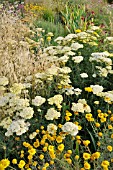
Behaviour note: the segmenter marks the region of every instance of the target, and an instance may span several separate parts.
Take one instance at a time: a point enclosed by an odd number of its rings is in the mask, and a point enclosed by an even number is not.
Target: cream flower
[[[52,120],[57,119],[61,116],[60,112],[57,112],[54,108],[50,108],[50,110],[49,108],[46,114],[45,117],[47,120]]]
[[[58,94],[56,95],[55,96],[48,99],[48,103],[51,105],[56,104],[54,105],[59,106],[59,104],[61,104],[63,100],[63,99],[62,95]]]
[[[18,119],[20,120],[16,120],[12,121],[12,122],[8,128],[6,134],[5,132],[5,136],[10,136],[14,134],[12,133],[16,133],[16,135],[20,136],[21,135],[27,131],[28,131],[28,127],[31,125],[28,123],[26,123],[24,119]]]
[[[72,103],[72,105],[71,110],[75,112],[79,112],[84,113],[84,107],[82,103]]]
[[[88,76],[88,74],[86,73],[82,73],[80,74],[81,78],[87,78]]]
[[[20,83],[14,83],[12,87],[10,89],[11,92],[15,94],[20,94],[22,89],[24,88],[24,85]]]
[[[97,85],[90,85],[91,89],[92,87],[93,93],[93,94],[97,94],[102,92],[103,90],[103,86]]]
[[[36,96],[33,100],[32,98],[32,103],[33,105],[38,106],[43,105],[41,104],[45,103],[46,99],[40,96]]]
[[[76,42],[77,43],[72,43],[71,45],[71,49],[75,51],[76,51],[81,48],[83,48],[83,44],[80,44]]]
[[[25,119],[31,119],[32,118],[34,113],[33,108],[29,107],[27,107],[23,108],[24,109],[20,112],[21,113],[17,112],[17,116],[20,116]]]
[[[0,123],[0,127],[1,125],[4,129],[8,129],[8,128],[12,122],[11,118],[9,117],[4,118]]]
[[[72,135],[72,136],[76,136],[78,132],[78,126],[71,122],[66,122],[62,127],[62,131],[66,132]]]
[[[81,63],[79,62],[83,61],[83,57],[81,56],[74,56],[76,57],[72,57],[72,60],[76,63]]]
[[[57,126],[55,124],[51,123],[47,126],[47,130],[49,134],[55,135],[55,134],[57,130]]]

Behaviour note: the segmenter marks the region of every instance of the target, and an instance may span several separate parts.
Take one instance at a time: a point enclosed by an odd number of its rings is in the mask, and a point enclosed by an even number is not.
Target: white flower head
[[[20,113],[16,113],[19,114],[16,116],[20,116],[25,119],[31,119],[32,118],[34,113],[33,108],[29,107],[27,107],[23,108],[23,109]]]
[[[4,118],[0,123],[0,126],[3,126],[4,129],[8,129],[8,128],[12,122],[11,118],[9,117]]]
[[[79,62],[83,61],[83,56],[74,56],[76,57],[72,57],[72,60],[76,63],[81,63]]]
[[[88,74],[86,73],[82,73],[80,74],[81,78],[88,78]]]
[[[79,112],[84,113],[84,107],[82,103],[72,103],[72,107],[71,110],[75,112]]]
[[[55,124],[51,123],[47,126],[47,130],[49,134],[55,135],[57,130],[57,126]]]
[[[62,127],[62,131],[65,132],[66,132],[72,135],[72,136],[76,136],[78,132],[78,126],[71,122],[66,122]]]
[[[14,83],[12,87],[10,89],[11,92],[15,94],[20,94],[22,89],[24,89],[24,85],[20,83]]]
[[[74,89],[74,94],[78,96],[79,95],[81,94],[82,90],[78,88]]]
[[[97,85],[90,85],[91,89],[92,87],[93,93],[93,94],[97,94],[102,92],[103,90],[103,86]]]
[[[59,37],[54,40],[54,41],[58,43],[59,45],[64,39],[64,37]]]
[[[76,42],[77,43],[72,43],[71,45],[71,49],[75,51],[76,51],[81,48],[83,48],[83,44],[80,44]]]
[[[106,37],[106,41],[107,40],[111,42],[113,42],[113,37]]]
[[[8,128],[6,134],[5,132],[5,136],[10,136],[14,134],[12,133],[16,133],[16,135],[20,136],[21,135],[27,131],[28,131],[28,127],[30,126],[30,123],[27,122],[27,124],[24,119],[18,119],[20,120],[16,120],[12,121],[12,122]]]
[[[61,67],[63,68],[59,68],[59,72],[65,74],[67,74],[71,72],[72,70],[68,67]]]
[[[34,139],[36,137],[37,133],[35,132],[33,132],[33,133],[29,135],[29,139]]]
[[[50,108],[50,110],[49,108],[46,114],[45,117],[47,120],[52,120],[57,119],[61,116],[60,112],[57,112],[54,108]]]
[[[51,105],[56,104],[54,105],[59,106],[59,104],[61,104],[63,100],[63,99],[62,95],[58,94],[56,95],[55,96],[48,99],[48,103]]]
[[[32,98],[32,104],[36,106],[41,106],[44,102],[45,104],[46,99],[40,96],[36,96],[33,100]]]

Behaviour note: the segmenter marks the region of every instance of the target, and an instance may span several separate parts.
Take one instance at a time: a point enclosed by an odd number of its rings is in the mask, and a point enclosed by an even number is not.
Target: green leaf
[[[95,140],[93,136],[90,131],[86,128],[91,138],[93,146],[94,146],[95,152],[96,150],[96,145]]]
[[[75,151],[76,155],[79,155],[79,145],[77,141],[76,142],[76,147]]]

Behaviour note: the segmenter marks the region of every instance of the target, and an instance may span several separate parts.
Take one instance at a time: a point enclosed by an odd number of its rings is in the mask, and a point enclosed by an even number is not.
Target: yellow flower
[[[62,128],[63,125],[62,124],[58,124],[58,128]]]
[[[50,151],[54,151],[54,146],[53,145],[49,145],[48,150]]]
[[[39,133],[40,130],[38,129],[37,128],[36,133]]]
[[[95,152],[94,155],[95,159],[98,159],[100,156],[100,152]]]
[[[64,158],[69,158],[71,155],[67,153],[65,155],[64,153]]]
[[[80,29],[76,29],[75,32],[76,33],[80,33],[82,31]]]
[[[58,149],[61,153],[64,149],[64,144],[60,144],[58,147]]]
[[[46,142],[45,145],[47,148],[49,144]]]
[[[50,154],[51,159],[55,159],[56,158],[56,154],[55,156],[54,151],[49,151],[49,156]]]
[[[5,168],[6,168],[10,165],[10,161],[7,159],[2,159],[0,162],[3,166]]]
[[[109,166],[111,164],[106,160],[104,160],[101,164],[102,167],[105,168]]]
[[[101,113],[102,112],[99,108],[97,111],[97,113]]]
[[[108,129],[113,129],[113,126],[112,125],[108,125]]]
[[[49,35],[47,38],[47,41],[51,41],[51,37]]]
[[[77,140],[80,140],[81,138],[78,134],[76,137]]]
[[[102,144],[98,141],[97,144],[99,146]]]
[[[48,168],[44,167],[43,166],[42,170],[46,170]]]
[[[43,147],[43,151],[46,152],[47,151],[47,147],[45,147],[47,146]]]
[[[44,167],[45,165],[45,167],[49,167],[49,163],[45,163]]]
[[[112,113],[111,110],[108,110],[108,114],[111,114]]]
[[[34,164],[32,165],[36,167],[38,163],[39,162],[35,161],[31,164]]]
[[[90,113],[85,115],[86,119],[93,117],[92,116],[92,114]]]
[[[72,150],[68,150],[67,152],[68,154],[72,154]]]
[[[70,117],[69,116],[65,116],[65,120],[68,121],[70,120]]]
[[[113,134],[111,134],[111,138],[113,139]]]
[[[93,118],[91,113],[87,114],[86,114],[85,118],[89,121],[94,121],[94,118]]]
[[[19,164],[18,165],[18,166],[21,170],[25,165],[25,161],[24,160],[20,160]]]
[[[111,160],[112,164],[113,162],[113,157]]]
[[[107,147],[108,151],[112,152],[112,148],[113,150],[112,146],[108,145]]]
[[[33,146],[36,148],[40,146],[39,140],[37,138],[36,142],[33,143]]]
[[[66,116],[72,116],[72,115],[67,109],[66,112]]]
[[[45,139],[42,139],[40,142],[41,145],[44,145],[45,143]]]
[[[44,128],[44,126],[40,126],[40,129],[43,130]]]
[[[20,158],[23,158],[24,156],[24,154],[22,154],[21,153]]]
[[[28,147],[30,146],[30,144],[26,142],[23,142],[23,146]]]
[[[28,149],[28,153],[31,155],[35,155],[36,151],[37,150],[33,148],[29,150]]]
[[[87,170],[89,170],[91,166],[89,166],[91,165],[87,162],[84,163],[84,168]]]
[[[56,139],[57,143],[62,143],[62,137],[61,136],[57,136]]]
[[[76,155],[75,158],[77,161],[79,159],[79,155]]]
[[[69,163],[67,164],[72,164],[72,160],[70,158],[66,158],[66,161]]]
[[[91,87],[85,87],[85,91],[90,92],[94,91],[93,90]]]
[[[87,146],[90,144],[90,141],[88,140],[84,140],[83,143],[86,147]]]
[[[27,159],[28,158],[30,160],[32,160],[33,156],[34,155],[28,155]]]
[[[100,125],[98,122],[96,123],[95,124],[96,127],[100,127]]]
[[[4,166],[0,163],[0,170],[5,170]]]
[[[99,132],[98,135],[100,137],[102,137],[103,133],[102,135],[102,132]]]
[[[53,165],[54,163],[55,162],[51,160],[50,163],[50,165]]]
[[[92,160],[98,159],[100,156],[100,152],[96,152],[92,154],[91,157]]]
[[[111,116],[110,119],[110,121],[113,121],[113,116]]]
[[[41,153],[39,157],[42,161],[44,159],[44,155],[42,154]]]
[[[106,118],[104,117],[103,117],[100,119],[101,123],[106,122]]]
[[[88,153],[83,153],[83,157],[85,161],[86,160],[90,159],[91,155]]]
[[[78,130],[81,130],[82,128],[82,126],[78,125]]]
[[[101,118],[105,117],[104,116],[104,114],[102,113],[98,113],[98,117]]]
[[[13,164],[17,164],[17,159],[13,159],[12,162]]]

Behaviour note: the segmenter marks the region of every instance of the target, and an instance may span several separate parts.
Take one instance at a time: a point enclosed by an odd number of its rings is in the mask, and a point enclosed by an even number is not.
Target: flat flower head
[[[62,129],[63,131],[68,133],[72,135],[72,136],[76,136],[78,132],[78,126],[71,122],[66,122],[62,127]]]
[[[61,153],[64,149],[64,144],[60,144],[59,146],[58,144],[58,149]]]
[[[88,153],[83,153],[83,157],[85,161],[86,160],[90,159],[91,155]]]
[[[2,159],[0,162],[3,166],[5,170],[5,168],[6,168],[10,165],[10,161],[7,159]]]

